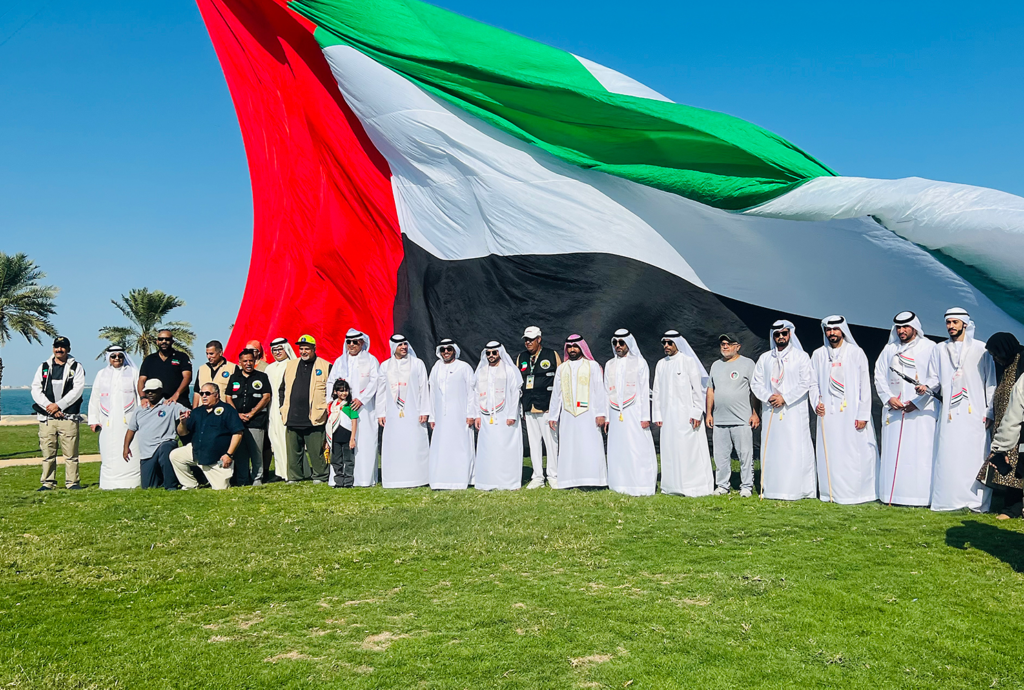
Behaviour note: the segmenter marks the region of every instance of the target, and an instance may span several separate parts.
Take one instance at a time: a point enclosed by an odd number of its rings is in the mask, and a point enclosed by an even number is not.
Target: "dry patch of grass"
[[[394,634],[388,631],[384,631],[378,634],[366,637],[359,645],[364,650],[381,652],[387,650],[390,645],[396,640],[410,637],[409,635],[403,634]]]

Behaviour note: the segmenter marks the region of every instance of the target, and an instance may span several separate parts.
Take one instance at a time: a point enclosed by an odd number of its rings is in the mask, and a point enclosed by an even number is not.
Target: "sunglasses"
[[[453,352],[455,351],[454,347],[449,346],[445,346],[440,348],[440,352]]]
[[[613,339],[612,341],[612,345],[615,346],[624,346],[628,344],[625,340],[617,339]]]
[[[667,339],[663,339],[661,342],[663,345],[674,344],[674,341]]]
[[[210,391],[202,391],[199,393],[200,397],[206,397],[210,396],[215,395],[215,393]]]
[[[500,355],[500,350],[485,350],[485,355],[487,356],[496,355]]]
[[[170,337],[160,337],[156,338],[157,342],[170,342],[174,339]]]
[[[120,354],[110,354],[110,359],[114,360],[112,359],[122,360],[124,359],[124,355]]]
[[[776,332],[776,337],[783,336],[787,336],[790,334],[789,330],[780,330]]]
[[[346,344],[362,344],[364,340],[360,339],[346,339]]]

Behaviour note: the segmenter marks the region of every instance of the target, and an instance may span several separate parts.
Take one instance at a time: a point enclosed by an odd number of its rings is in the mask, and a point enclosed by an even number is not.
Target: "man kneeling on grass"
[[[202,386],[199,394],[202,405],[191,412],[185,411],[179,420],[177,430],[180,436],[192,435],[191,444],[175,449],[170,454],[170,459],[175,473],[184,490],[198,488],[198,483],[191,469],[198,467],[205,475],[214,490],[228,489],[233,475],[233,454],[240,444],[245,428],[235,409],[220,400],[219,389],[215,384],[207,383]]]
[[[178,490],[176,476],[170,460],[170,453],[177,448],[176,424],[188,410],[181,403],[163,400],[163,384],[159,379],[151,378],[144,383],[143,394],[150,406],[143,408],[136,406],[128,425],[123,447],[124,462],[130,461],[131,455],[130,445],[137,437],[141,472],[141,485],[143,489],[163,487],[168,490]]]

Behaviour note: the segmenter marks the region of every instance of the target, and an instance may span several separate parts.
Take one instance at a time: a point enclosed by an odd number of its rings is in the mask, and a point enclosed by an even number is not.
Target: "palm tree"
[[[161,330],[170,330],[174,336],[176,347],[191,356],[190,347],[196,337],[188,322],[180,321],[163,322],[164,317],[172,310],[185,305],[184,301],[177,297],[158,290],[151,291],[147,288],[131,289],[127,296],[122,295],[120,301],[111,300],[112,304],[131,322],[132,326],[107,326],[99,329],[99,337],[121,346],[130,352],[146,356],[156,350],[157,333]]]
[[[39,285],[39,281],[47,275],[24,253],[12,255],[0,252],[0,346],[7,344],[15,332],[31,342],[41,342],[40,333],[53,336],[58,333],[48,318],[55,314],[54,301],[59,290],[55,287]],[[2,382],[3,364],[0,357],[0,382]]]

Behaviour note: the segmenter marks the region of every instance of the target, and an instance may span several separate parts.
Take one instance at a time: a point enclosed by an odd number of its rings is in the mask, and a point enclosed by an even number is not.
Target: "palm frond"
[[[57,331],[50,319],[56,312],[54,301],[59,291],[57,287],[38,285],[46,274],[24,253],[10,255],[0,252],[0,345],[6,344],[14,331],[30,342],[41,342],[41,334],[56,335]]]
[[[117,327],[106,327],[100,331],[100,337],[113,341],[114,337],[121,337],[123,341],[118,343],[130,352],[146,356],[156,350],[156,335],[162,329],[158,326],[171,310],[185,305],[184,300],[159,290],[151,290],[147,288],[134,288],[126,295],[121,295],[119,300],[110,301],[135,328]],[[188,347],[194,341],[195,335],[190,329],[190,323],[182,321],[167,323],[164,327],[171,331],[177,341],[176,345],[191,356],[191,352]]]

